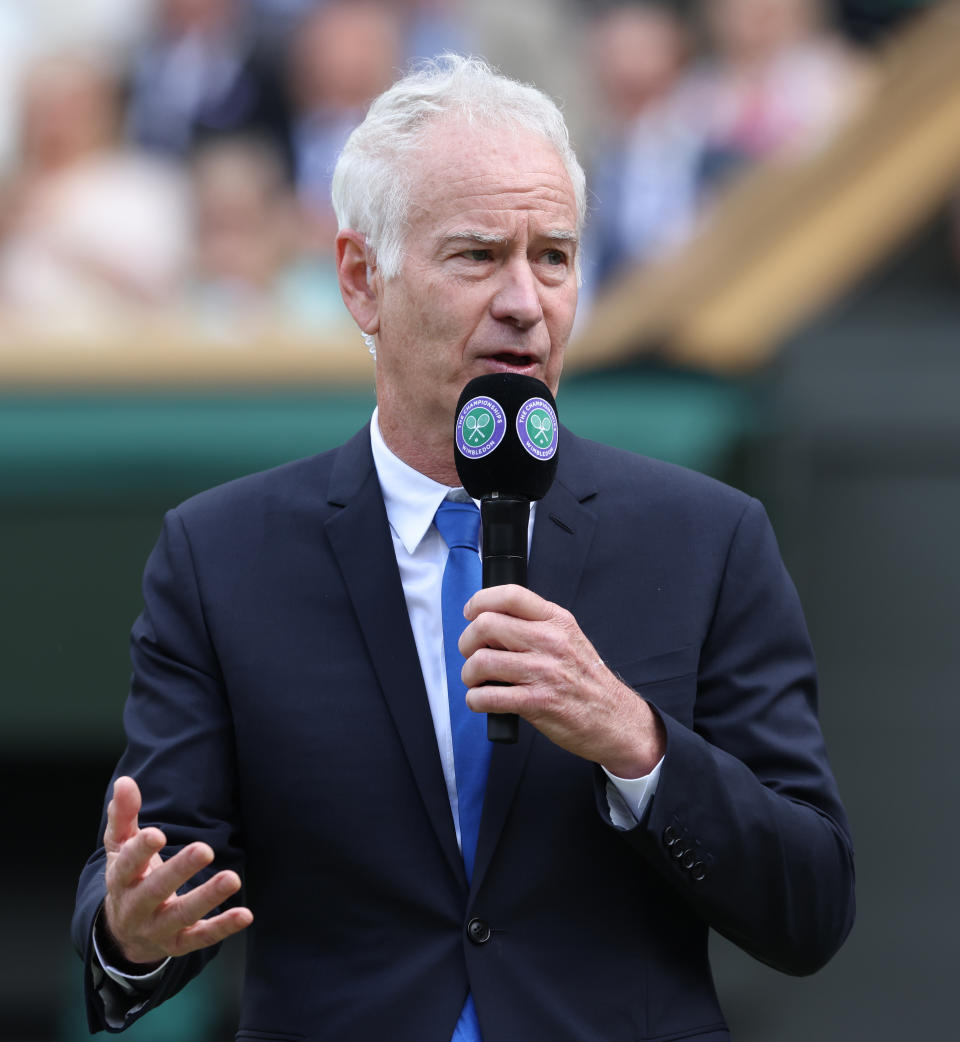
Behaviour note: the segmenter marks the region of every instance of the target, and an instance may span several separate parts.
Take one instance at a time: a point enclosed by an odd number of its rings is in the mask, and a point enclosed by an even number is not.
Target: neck
[[[392,423],[389,414],[381,407],[378,413],[378,425],[385,444],[399,458],[410,467],[440,483],[452,487],[458,487],[462,484],[456,469],[453,446],[453,424],[451,419],[448,433],[442,434],[437,430],[416,432],[416,437],[410,437],[409,431],[401,425]]]

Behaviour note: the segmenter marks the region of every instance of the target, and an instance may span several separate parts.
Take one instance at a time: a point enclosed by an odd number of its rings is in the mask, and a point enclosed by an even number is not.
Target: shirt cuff
[[[145,974],[139,975],[128,974],[113,967],[104,959],[97,942],[95,924],[92,937],[94,968],[101,970],[122,989],[125,994],[130,995],[140,994],[151,991],[159,982],[171,959],[167,958],[155,969]]]
[[[620,778],[601,766],[608,780],[606,788],[607,799],[611,822],[618,828],[625,830],[633,829],[641,820],[655,792],[664,760],[661,758],[649,774],[639,778],[631,779]]]

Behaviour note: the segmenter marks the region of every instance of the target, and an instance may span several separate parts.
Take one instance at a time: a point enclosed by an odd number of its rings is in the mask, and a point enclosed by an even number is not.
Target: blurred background
[[[72,1042],[86,1037],[77,962],[67,936],[76,876],[95,842],[100,800],[123,741],[120,718],[129,672],[125,637],[140,605],[139,576],[165,510],[204,486],[335,445],[369,418],[373,365],[339,300],[331,257],[330,171],[341,145],[369,102],[411,61],[450,49],[482,55],[511,75],[535,82],[562,102],[591,187],[581,309],[558,409],[577,432],[697,468],[744,488],[766,502],[806,608],[822,672],[822,724],[856,833],[860,918],[842,953],[815,978],[786,979],[716,941],[717,984],[737,1042],[889,1042],[954,1034],[952,991],[957,929],[957,770],[952,738],[960,721],[960,605],[960,5],[952,0],[722,0],[614,5],[586,0],[349,2],[290,0],[0,0],[0,781],[6,825],[0,894],[0,1042]],[[241,942],[231,942],[202,978],[126,1035],[134,1042],[227,1042],[235,1030]]]

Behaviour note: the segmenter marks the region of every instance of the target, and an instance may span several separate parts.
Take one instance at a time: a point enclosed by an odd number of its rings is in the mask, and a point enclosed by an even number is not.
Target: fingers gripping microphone
[[[480,501],[482,529],[482,584],[484,588],[507,584],[527,585],[527,550],[530,503],[543,497],[551,486],[557,467],[558,426],[554,397],[544,383],[529,376],[505,373],[484,375],[470,381],[463,390],[458,403],[455,433],[455,457],[458,474],[468,495]],[[518,720],[516,714],[488,714],[488,740],[507,743],[517,742]]]

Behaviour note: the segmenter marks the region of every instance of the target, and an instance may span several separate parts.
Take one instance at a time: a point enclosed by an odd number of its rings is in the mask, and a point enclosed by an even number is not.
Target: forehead
[[[439,231],[465,217],[473,224],[501,226],[506,219],[525,216],[556,230],[577,231],[576,201],[570,178],[557,151],[544,137],[529,129],[513,125],[501,126],[470,125],[456,119],[437,122],[426,131],[423,141],[414,158],[415,176],[410,198],[410,230],[431,226]]]

